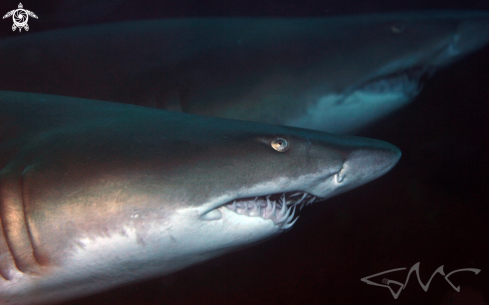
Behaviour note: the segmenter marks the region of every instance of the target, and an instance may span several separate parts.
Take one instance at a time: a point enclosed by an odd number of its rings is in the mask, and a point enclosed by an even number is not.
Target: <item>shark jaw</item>
[[[223,218],[223,212],[231,211],[243,216],[250,217],[257,217],[270,221],[280,230],[286,230],[291,228],[300,216],[294,217],[299,206],[301,211],[304,206],[324,200],[320,198],[305,192],[286,192],[288,193],[277,194],[247,198],[237,199],[227,203],[206,213],[200,217],[203,220],[217,220]]]

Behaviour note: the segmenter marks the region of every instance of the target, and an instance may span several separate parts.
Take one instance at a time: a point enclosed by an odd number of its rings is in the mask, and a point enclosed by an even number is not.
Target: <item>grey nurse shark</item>
[[[422,11],[412,12],[319,18],[195,18],[141,21],[89,26],[24,35],[0,41],[0,89],[56,94],[123,102],[200,114],[322,130],[332,132],[352,132],[402,107],[419,94],[424,81],[435,71],[486,45],[489,40],[489,13],[473,11]]]
[[[400,158],[400,152],[395,146],[381,141],[351,136],[338,135],[312,130],[180,113],[138,106],[51,95],[0,91],[0,304],[28,304],[59,301],[95,293],[112,287],[166,274],[271,237],[290,228],[297,219],[298,208],[328,198],[369,182],[390,170]]]

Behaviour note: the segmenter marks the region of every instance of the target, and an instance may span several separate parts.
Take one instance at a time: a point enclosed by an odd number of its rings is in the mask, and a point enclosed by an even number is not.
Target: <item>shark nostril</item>
[[[335,182],[338,184],[342,183],[345,177],[345,174],[343,172],[343,168],[335,174],[334,179],[335,177]]]

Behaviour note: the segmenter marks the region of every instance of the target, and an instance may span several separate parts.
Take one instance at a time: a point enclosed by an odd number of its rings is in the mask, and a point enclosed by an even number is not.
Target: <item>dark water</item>
[[[374,1],[358,0],[326,1],[312,0],[265,0],[261,1],[231,0],[227,1],[221,0],[198,1],[194,0],[146,1],[116,0],[53,0],[51,1],[35,1],[23,2],[26,8],[43,17],[36,21],[36,31],[67,27],[71,26],[120,21],[179,17],[215,17],[220,16],[235,17],[239,16],[288,17],[332,16],[348,14],[362,14],[388,12],[418,10],[444,9],[489,10],[489,1],[479,0],[378,0]],[[6,12],[17,7],[19,0],[7,0],[0,3],[1,12]],[[11,36],[9,26],[2,26],[0,30],[1,36]],[[7,21],[2,21],[7,25]]]
[[[489,298],[489,73],[489,49],[487,47],[440,71],[428,82],[419,97],[409,106],[362,131],[360,135],[385,140],[398,146],[404,152],[400,163],[387,175],[367,185],[308,208],[301,213],[301,218],[291,231],[267,242],[208,262],[163,278],[121,288],[65,304],[350,304],[489,304]],[[321,16],[427,9],[474,9],[489,10],[488,1],[290,1],[265,1],[211,1],[207,2],[161,1],[33,1],[22,3],[39,16],[48,16],[32,23],[31,32],[75,25],[140,19],[193,16]],[[421,281],[425,284],[439,266],[444,265],[445,274],[461,268],[478,268],[481,273],[461,272],[449,277],[455,286],[461,286],[458,293],[439,274],[434,277],[427,292],[423,291],[414,274],[396,301],[386,288],[368,285],[359,279],[380,272],[403,267],[408,269],[375,278],[380,283],[383,276],[404,283],[409,269],[418,261]],[[5,21],[0,26],[0,37],[11,37],[10,23]],[[18,5],[18,1],[3,1],[0,6],[2,12]]]

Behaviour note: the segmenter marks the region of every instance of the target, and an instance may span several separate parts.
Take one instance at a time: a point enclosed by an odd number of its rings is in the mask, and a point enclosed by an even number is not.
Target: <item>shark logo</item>
[[[3,19],[7,18],[11,16],[12,16],[13,21],[12,30],[14,31],[18,28],[20,33],[22,28],[24,28],[27,32],[29,29],[29,27],[27,23],[28,21],[29,16],[38,19],[38,16],[36,15],[32,12],[28,10],[23,9],[23,7],[22,3],[19,3],[18,8],[9,12],[3,16]]]

